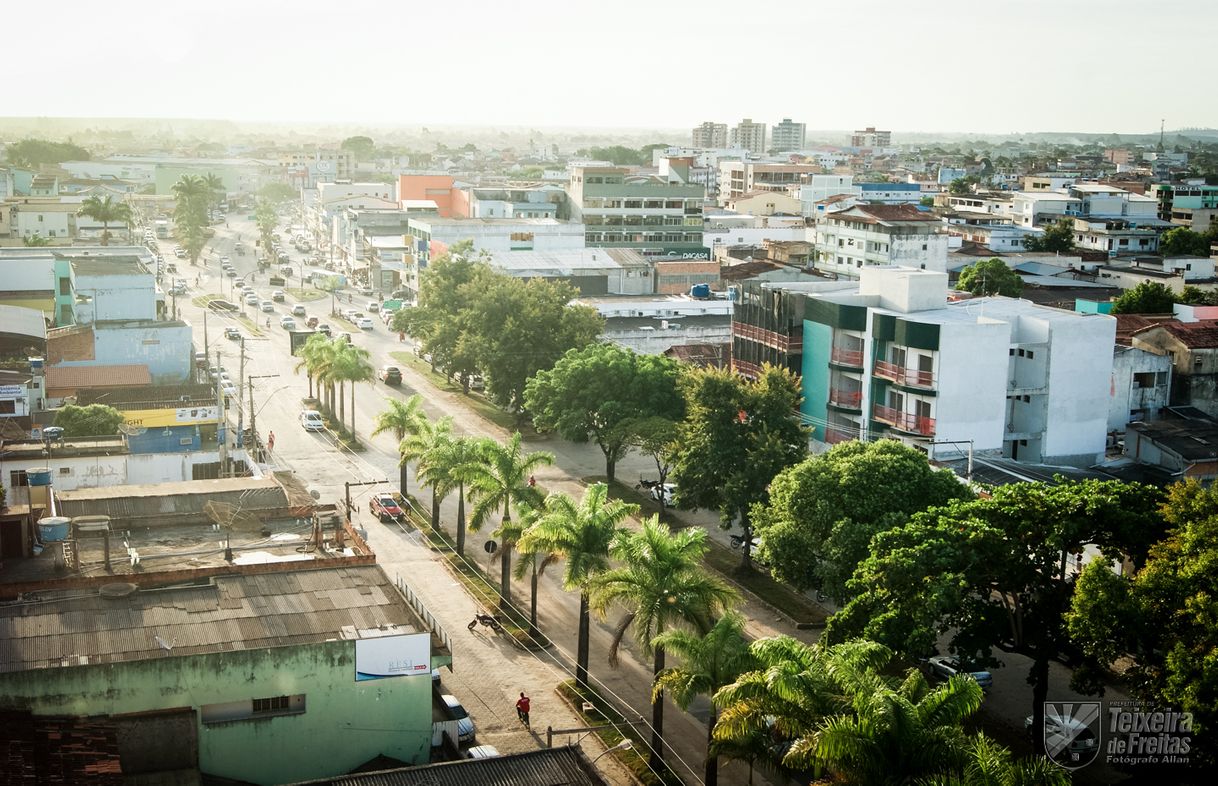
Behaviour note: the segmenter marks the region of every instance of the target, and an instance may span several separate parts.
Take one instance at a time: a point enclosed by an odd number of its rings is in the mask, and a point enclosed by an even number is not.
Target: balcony
[[[901,385],[924,388],[934,388],[934,372],[914,369],[901,366],[890,362],[877,360],[874,365],[873,374],[878,377],[884,378]]]
[[[876,420],[883,422],[901,431],[926,436],[933,436],[935,432],[935,419],[916,415],[880,405],[876,405],[873,409],[873,415]]]
[[[831,388],[829,394],[829,403],[836,406],[853,409],[857,410],[861,408],[862,391]]]
[[[853,432],[833,427],[827,427],[825,433],[825,442],[832,445],[858,438],[858,434]]]
[[[836,364],[858,368],[863,368],[863,364],[864,354],[862,350],[847,349],[842,347],[834,346],[831,350],[831,362]]]

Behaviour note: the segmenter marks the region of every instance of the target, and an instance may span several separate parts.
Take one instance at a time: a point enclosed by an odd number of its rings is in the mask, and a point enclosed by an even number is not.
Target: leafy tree
[[[5,151],[8,161],[14,165],[37,170],[44,164],[59,164],[65,161],[80,160],[89,160],[91,156],[88,150],[69,142],[57,142],[35,139],[24,139],[7,146]]]
[[[873,442],[847,441],[780,472],[771,483],[768,504],[754,506],[754,528],[763,540],[762,555],[776,577],[800,589],[820,588],[840,599],[845,596],[846,584],[861,561],[867,557],[873,535],[904,524],[911,514],[973,496],[949,469],[934,469],[922,453],[895,440],[886,439]]]
[[[588,587],[591,580],[609,567],[609,548],[623,521],[638,512],[639,506],[608,498],[608,486],[602,482],[589,487],[580,503],[561,493],[552,493],[546,499],[540,514],[524,532],[517,544],[519,552],[545,555],[538,567],[538,574],[556,560],[565,560],[563,586],[567,591],[580,590],[580,602],[577,645],[576,680],[581,689],[588,689],[590,625]]]
[[[408,434],[414,434],[424,427],[426,416],[422,408],[422,398],[420,394],[415,394],[403,402],[396,399],[386,399],[387,408],[377,415],[372,436],[387,432],[392,433],[399,444],[403,441]],[[399,463],[400,474],[399,486],[403,495],[408,494],[408,462],[403,458]],[[317,336],[311,336],[304,347],[312,343]]]
[[[919,205],[923,207],[933,207],[934,203],[934,198],[929,196],[923,196],[919,201]]]
[[[954,179],[949,184],[949,192],[954,195],[965,195],[972,192],[972,187],[980,183],[980,178],[975,175],[969,175],[964,177]]]
[[[1218,628],[1214,620],[1214,598],[1218,597],[1218,489],[1203,487],[1193,479],[1170,487],[1162,512],[1171,529],[1164,540],[1152,546],[1146,564],[1133,575],[1118,575],[1098,561],[1087,566],[1079,577],[1066,622],[1069,633],[1087,654],[1108,665],[1125,655],[1132,655],[1134,664],[1128,673],[1136,695],[1149,703],[1193,713],[1195,726],[1209,731],[1218,727]],[[1210,733],[1201,736],[1199,753],[1211,765],[1218,750]]]
[[[679,430],[672,474],[678,487],[677,504],[683,507],[706,507],[720,511],[723,526],[729,527],[738,516],[744,535],[742,568],[750,566],[752,529],[750,507],[763,499],[771,481],[780,470],[801,460],[806,454],[807,432],[794,415],[801,399],[799,379],[787,370],[766,364],[757,380],[748,380],[728,370],[708,368],[688,372],[681,381],[688,413]]]
[[[370,137],[361,135],[349,137],[343,140],[340,145],[341,149],[351,151],[354,156],[357,160],[366,160],[371,157],[375,149],[374,141]]]
[[[299,193],[297,189],[285,183],[272,182],[265,185],[258,190],[257,195],[260,200],[277,206],[294,200],[299,197]]]
[[[1067,556],[1095,546],[1108,559],[1127,559],[1140,566],[1163,527],[1157,510],[1162,493],[1152,487],[1111,481],[1086,481],[1073,484],[1020,483],[994,488],[989,498],[961,501],[913,515],[907,524],[876,535],[848,587],[858,594],[830,620],[825,639],[837,642],[858,634],[886,645],[911,658],[932,652],[939,635],[951,633],[950,649],[972,663],[995,663],[990,650],[994,644],[1027,654],[1032,660],[1028,681],[1032,686],[1033,729],[1042,727],[1050,659],[1071,646],[1062,621],[1071,599],[1073,580],[1067,572]],[[1075,672],[1075,684],[1086,689],[1087,669]]]
[[[51,240],[47,237],[40,235],[31,235],[23,238],[23,245],[26,247],[46,247],[51,245]]]
[[[355,392],[357,383],[371,381],[374,377],[375,373],[370,361],[370,352],[365,349],[340,340],[334,373],[335,379],[342,383],[350,383],[351,395],[351,418],[350,433],[354,438],[355,432]]]
[[[749,650],[744,631],[745,621],[739,612],[731,611],[720,618],[704,636],[682,629],[670,630],[657,637],[653,644],[681,658],[681,667],[667,667],[655,676],[653,686],[653,698],[666,690],[676,705],[685,711],[697,696],[712,696],[721,688],[735,681],[742,673],[752,670],[756,664]],[[717,717],[716,706],[712,703],[707,721],[708,733],[708,747],[705,765],[704,782],[706,786],[717,786],[718,758],[713,749],[713,735]]]
[[[1121,294],[1114,302],[1110,314],[1155,314],[1172,313],[1175,300],[1175,293],[1163,283],[1144,281]]]
[[[617,166],[641,166],[650,164],[651,158],[650,150],[645,151],[618,145],[604,147],[592,147],[579,150],[576,155],[599,161],[608,161]]]
[[[683,414],[684,402],[678,388],[680,368],[676,361],[659,355],[640,355],[614,344],[597,343],[568,351],[551,369],[539,371],[526,384],[523,401],[539,432],[554,430],[563,438],[578,443],[594,441],[604,454],[608,482],[615,480],[615,464],[628,451],[630,434],[623,426],[641,412],[678,420]]]
[[[214,173],[207,173],[203,178],[204,183],[209,193],[209,207],[217,206],[223,203],[227,196],[227,188],[222,178],[218,175]]]
[[[1176,227],[1165,232],[1160,239],[1160,252],[1165,256],[1195,256],[1208,257],[1211,240],[1206,234],[1195,232],[1185,227]]]
[[[661,635],[672,627],[687,627],[704,634],[710,630],[713,619],[724,612],[736,599],[734,591],[701,567],[706,547],[706,530],[694,528],[672,533],[654,516],[644,522],[641,530],[619,532],[611,544],[610,552],[623,566],[602,573],[591,579],[590,607],[603,617],[612,605],[623,605],[627,611],[615,629],[609,652],[609,664],[616,665],[621,642],[630,627],[643,651],[654,656],[653,678],[665,670],[665,652]],[[663,690],[654,690],[653,694],[650,766],[658,772],[663,766]]]
[[[432,502],[431,523],[433,529],[440,530],[440,505],[443,497],[440,492],[441,476],[427,469],[451,435],[452,417],[445,417],[436,421],[422,420],[415,431],[406,435],[399,445],[399,453],[402,464],[413,460],[418,464],[417,479],[420,483],[430,485]]]
[[[679,432],[679,422],[656,414],[631,419],[623,423],[621,427],[627,434],[627,444],[652,457],[656,465],[660,487],[663,488],[668,478]],[[659,500],[662,508],[667,504],[667,497],[661,493]]]
[[[1022,292],[1023,281],[1020,275],[999,258],[985,259],[965,268],[961,273],[957,285],[961,289],[980,295],[1000,295],[1008,297],[1019,297]]]
[[[1190,285],[1186,285],[1183,289],[1180,295],[1176,298],[1176,302],[1183,304],[1192,305],[1209,306],[1218,305],[1218,291],[1211,291],[1203,290],[1198,287]]]
[[[268,200],[260,198],[257,202],[255,210],[255,222],[259,231],[261,243],[266,259],[273,261],[272,248],[273,234],[278,221],[278,217],[273,204]]]
[[[115,408],[101,404],[91,404],[86,406],[72,405],[65,405],[56,412],[54,423],[57,427],[64,428],[64,437],[107,436],[117,434],[119,425],[125,420],[122,413]]]
[[[479,442],[480,461],[474,464],[469,481],[474,507],[471,514],[470,528],[476,531],[498,511],[502,509],[501,530],[510,528],[512,507],[521,505],[540,506],[542,494],[527,481],[540,466],[553,464],[554,458],[551,453],[540,451],[524,454],[520,432],[515,432],[505,445],[485,438]],[[510,586],[511,576],[511,543],[505,539],[500,547],[501,569],[500,600],[505,608],[511,604]]]
[[[180,244],[186,250],[192,265],[196,265],[206,242],[206,232],[209,222],[208,214],[211,192],[203,179],[195,175],[186,174],[181,176],[172,188],[176,203],[174,213],[175,230]]]
[[[78,213],[103,223],[103,231],[101,242],[103,246],[107,246],[110,236],[107,226],[111,223],[130,224],[133,217],[130,206],[124,202],[114,200],[112,196],[108,195],[103,197],[91,196],[85,199]]]
[[[458,496],[457,528],[456,535],[456,549],[459,555],[463,556],[466,536],[465,490],[473,475],[481,455],[478,441],[470,437],[451,437],[442,443],[429,459],[432,474],[437,478],[436,493],[442,499],[455,490]]]
[[[1070,219],[1063,219],[1044,229],[1042,233],[1028,235],[1024,240],[1024,247],[1027,251],[1036,252],[1063,253],[1072,251],[1074,247],[1074,234],[1073,225]]]
[[[1043,757],[1016,759],[1009,750],[982,733],[978,733],[965,742],[963,768],[958,772],[937,774],[920,779],[916,782],[919,786],[1071,786],[1071,773]]]

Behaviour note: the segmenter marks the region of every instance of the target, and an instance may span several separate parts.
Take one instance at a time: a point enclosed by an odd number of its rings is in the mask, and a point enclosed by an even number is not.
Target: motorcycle
[[[634,486],[635,490],[646,489],[652,491],[660,486],[660,481],[647,479],[640,477],[639,482]]]
[[[745,537],[743,535],[731,534],[729,537],[730,545],[732,549],[740,549],[743,545],[745,541]],[[755,536],[752,539],[751,551],[754,551],[762,544],[759,538]]]
[[[491,628],[494,632],[498,633],[502,631],[502,626],[495,616],[483,613],[477,613],[474,619],[468,624],[467,629],[471,633],[479,624]]]

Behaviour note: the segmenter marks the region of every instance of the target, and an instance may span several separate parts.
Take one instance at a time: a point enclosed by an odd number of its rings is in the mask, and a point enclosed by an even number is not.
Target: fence
[[[452,645],[450,637],[444,629],[409,586],[398,574],[395,578],[395,585],[411,607],[424,621],[431,632],[438,637],[447,649],[452,653]]]

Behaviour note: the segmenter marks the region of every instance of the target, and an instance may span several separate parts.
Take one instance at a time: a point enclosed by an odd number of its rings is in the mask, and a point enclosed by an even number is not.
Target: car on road
[[[273,302],[264,300],[260,304],[260,309],[261,311],[269,313],[274,311],[274,306]]]
[[[304,305],[300,304],[294,304],[291,310],[292,315],[297,316],[306,316],[306,309]]]
[[[472,741],[476,732],[474,723],[467,711],[456,697],[450,694],[442,694],[441,699],[458,723],[458,742],[462,743]]]
[[[381,309],[378,303],[374,301],[367,302],[366,310],[371,313],[376,313]]]
[[[332,329],[329,325],[325,323],[320,324],[316,325],[316,330],[324,335],[328,336],[332,336]]]
[[[301,412],[299,418],[301,425],[305,431],[321,431],[326,428],[325,422],[320,413],[316,410],[308,409]]]
[[[386,522],[396,520],[403,516],[404,512],[392,495],[385,493],[381,493],[372,495],[369,504],[369,509],[370,513],[378,517],[381,522]]]
[[[213,311],[232,312],[240,310],[238,305],[221,299],[216,298],[208,301],[207,307]]]
[[[226,273],[227,277],[234,278],[238,275],[234,269],[228,269]]]
[[[296,328],[296,324],[293,317],[285,315],[281,318],[280,323],[281,328],[292,330]]]
[[[485,386],[484,378],[481,375],[475,374],[470,376],[468,381],[470,390],[483,390]]]
[[[259,299],[256,293],[249,293],[245,295],[245,300],[244,302],[248,305],[259,305]]]
[[[306,321],[306,327],[314,329],[318,327],[319,323],[319,319],[315,316],[309,316]]]
[[[365,316],[356,321],[356,326],[363,330],[370,330],[374,329],[374,321],[369,317]]]
[[[273,291],[271,295],[271,299],[276,302],[284,302],[286,295],[283,291],[278,289]]]
[[[185,249],[181,248],[176,248],[174,252],[176,258],[180,259],[184,259],[187,257],[187,253]]]
[[[387,365],[380,368],[378,375],[379,379],[388,385],[396,386],[401,384],[402,380],[400,369],[395,366]]]
[[[165,272],[170,273],[177,273],[178,271],[176,264],[172,262],[168,262],[165,267]]]
[[[224,335],[226,339],[235,340],[239,340],[241,337],[240,331],[235,327],[229,327],[224,328]]]
[[[220,257],[222,265],[231,265],[231,258],[226,255]]]
[[[991,672],[984,670],[976,670],[966,667],[957,656],[941,655],[929,658],[927,664],[932,677],[942,681],[946,681],[960,674],[965,674],[973,678],[984,691],[988,692],[993,687],[993,678]]]
[[[220,386],[222,391],[225,396],[234,396],[238,395],[238,390],[235,384],[227,380],[221,380]]]

